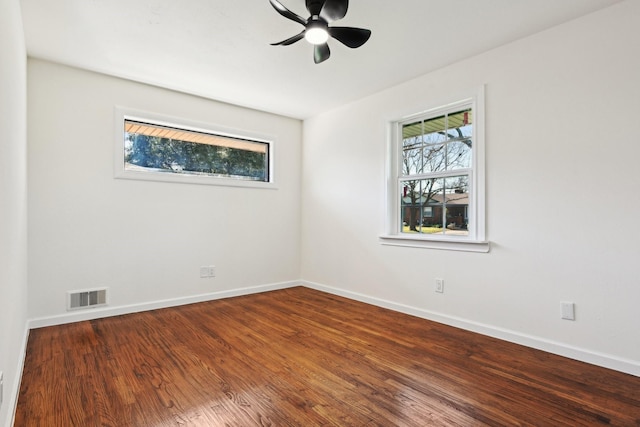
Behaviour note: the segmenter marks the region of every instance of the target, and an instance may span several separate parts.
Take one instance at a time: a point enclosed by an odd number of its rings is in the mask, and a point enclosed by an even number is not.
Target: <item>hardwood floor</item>
[[[33,330],[30,336],[14,426],[258,426],[433,426],[517,425],[556,426],[599,425],[640,426],[640,378],[574,361],[517,345],[309,289],[303,287]]]

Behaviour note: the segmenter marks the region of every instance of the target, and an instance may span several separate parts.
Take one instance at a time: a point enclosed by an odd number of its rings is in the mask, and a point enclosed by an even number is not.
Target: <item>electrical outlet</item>
[[[1,407],[3,400],[3,373],[4,372],[0,371],[0,407]]]
[[[575,320],[575,304],[572,302],[561,302],[561,305],[562,319],[569,320]]]
[[[211,265],[209,266],[201,266],[200,269],[200,278],[212,278],[216,276],[215,266]]]
[[[444,279],[440,278],[436,278],[435,281],[435,292],[439,293],[443,293],[444,291]]]

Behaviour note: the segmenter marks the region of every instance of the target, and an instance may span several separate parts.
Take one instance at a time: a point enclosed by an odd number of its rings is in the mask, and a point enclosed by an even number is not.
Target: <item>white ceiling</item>
[[[279,15],[266,0],[21,0],[28,55],[91,70],[296,118],[308,118],[318,113],[366,96],[449,64],[619,2],[612,0],[351,0],[346,18],[333,24],[372,29],[371,39],[359,49],[351,50],[334,40],[329,42],[332,52],[331,58],[322,64],[314,65],[311,46],[303,40],[291,46],[269,46],[302,31],[302,26]],[[308,17],[303,0],[280,0],[282,4],[303,17]]]

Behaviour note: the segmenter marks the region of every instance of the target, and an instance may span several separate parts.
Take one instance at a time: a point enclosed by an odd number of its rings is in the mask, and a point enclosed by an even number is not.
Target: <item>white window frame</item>
[[[247,130],[235,129],[214,124],[200,122],[119,106],[115,106],[115,147],[114,156],[115,178],[126,179],[191,184],[240,187],[252,188],[277,189],[275,178],[275,137]],[[175,174],[141,170],[125,170],[125,147],[124,143],[125,127],[125,120],[131,120],[156,125],[177,128],[182,130],[212,134],[220,136],[248,140],[267,144],[268,168],[269,181],[257,181],[207,175]]]
[[[433,108],[427,109],[417,114],[408,115],[388,123],[388,138],[386,188],[386,233],[380,236],[380,242],[385,245],[478,252],[489,252],[490,246],[486,238],[485,197],[485,156],[484,123],[485,119],[484,96],[484,86],[480,86],[476,92],[463,99]],[[472,108],[473,125],[472,166],[470,174],[469,195],[469,234],[464,236],[417,234],[402,233],[400,221],[401,204],[400,199],[402,167],[402,125],[417,120],[426,119],[468,107]]]

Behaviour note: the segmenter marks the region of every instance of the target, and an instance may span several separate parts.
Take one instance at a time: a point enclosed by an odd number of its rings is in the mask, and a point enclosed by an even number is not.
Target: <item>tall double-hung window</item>
[[[488,245],[485,240],[484,215],[484,153],[482,92],[473,97],[392,122],[389,154],[388,201],[388,232],[382,239],[383,243],[410,246],[478,251],[488,251]]]

